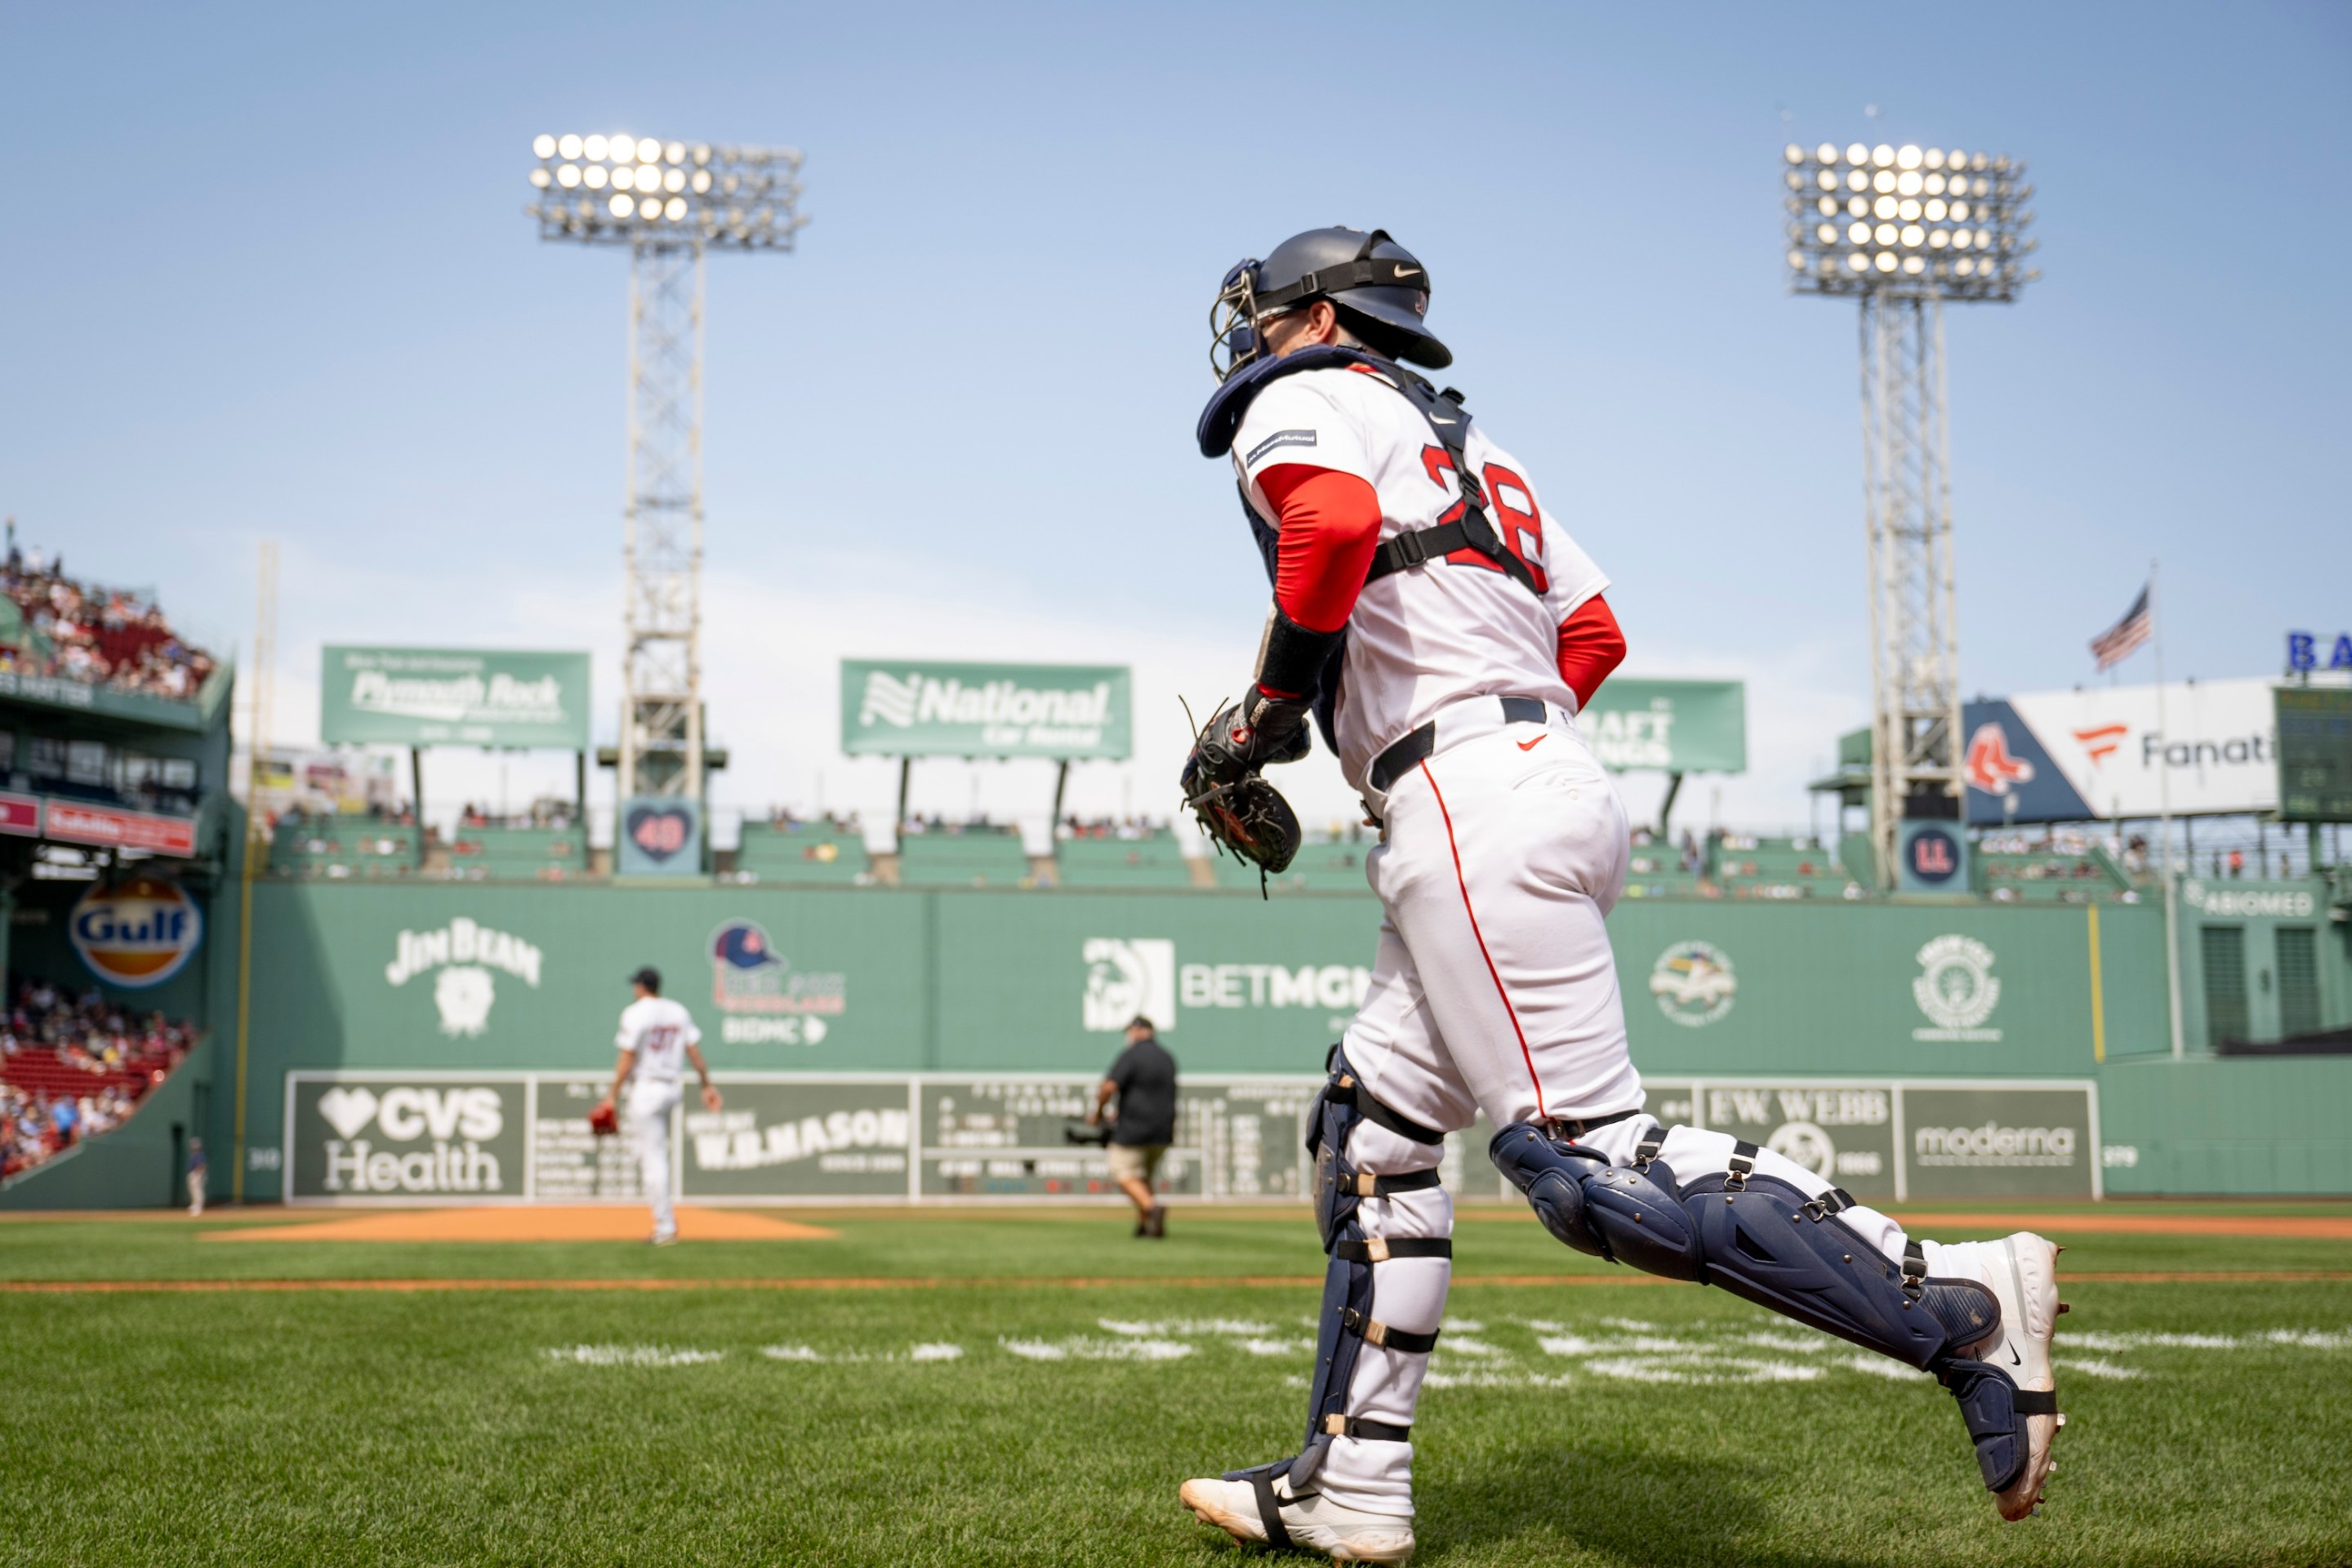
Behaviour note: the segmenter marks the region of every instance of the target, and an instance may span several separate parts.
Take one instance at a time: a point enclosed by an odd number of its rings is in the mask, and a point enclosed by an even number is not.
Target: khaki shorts
[[[1135,1180],[1149,1183],[1154,1176],[1168,1146],[1163,1144],[1125,1145],[1112,1143],[1106,1146],[1109,1173],[1115,1181]]]

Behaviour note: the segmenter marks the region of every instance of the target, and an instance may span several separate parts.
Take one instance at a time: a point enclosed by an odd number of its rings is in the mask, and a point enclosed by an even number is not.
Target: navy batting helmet
[[[1221,381],[1262,353],[1261,323],[1320,299],[1331,301],[1349,331],[1379,353],[1440,370],[1451,364],[1453,355],[1423,324],[1431,290],[1426,268],[1384,231],[1328,227],[1306,231],[1283,242],[1265,260],[1245,259],[1226,273],[1213,316],[1213,364]]]

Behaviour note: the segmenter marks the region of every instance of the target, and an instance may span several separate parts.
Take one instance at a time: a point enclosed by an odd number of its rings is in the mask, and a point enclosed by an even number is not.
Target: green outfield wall
[[[652,963],[698,1019],[714,1069],[743,1079],[824,1075],[897,1087],[1048,1074],[1082,1082],[1111,1058],[1129,1017],[1150,1015],[1190,1075],[1311,1079],[1367,986],[1380,910],[1369,895],[901,889],[807,887],[261,880],[253,886],[251,986],[243,1066],[247,1195],[282,1195],[290,1075],[406,1075],[434,1084],[486,1073],[591,1084],[608,1066],[628,973]],[[1931,1080],[2093,1085],[2101,1100],[2067,1115],[2108,1192],[2352,1192],[2352,1058],[2215,1058],[2206,1015],[2208,927],[2242,927],[2252,1021],[2302,946],[2320,944],[2323,1022],[2341,1023],[2346,929],[2318,889],[2203,889],[2182,919],[2188,1061],[2171,1061],[2162,910],[2154,903],[2086,905],[1663,899],[1626,901],[1610,919],[1635,1060],[1654,1082],[1704,1086],[1678,1118],[1737,1125],[1758,1141],[1808,1118],[1786,1107],[1840,1084],[1880,1093],[1891,1120],[1874,1132],[1816,1121],[1841,1158],[1857,1159],[1895,1136],[1903,1098]],[[238,884],[211,889],[203,952],[166,984],[123,999],[200,1020],[213,1032],[212,1091],[195,1116],[215,1151],[215,1190],[228,1190],[237,1091]],[[63,929],[72,885],[25,884],[10,922],[12,969],[87,984]],[[1884,1173],[1937,1170],[1907,1144],[1881,1151]],[[1977,1122],[1989,1147],[2019,1118],[1993,1104]],[[918,1137],[907,1173],[951,1149]],[[515,1129],[562,1121],[537,1100]],[[1716,1100],[1709,1086],[1738,1084],[1756,1100]]]
[[[1127,1018],[1146,1012],[1190,1073],[1312,1075],[1367,984],[1379,914],[1370,897],[1298,895],[1275,900],[1208,892],[1053,892],[501,884],[376,886],[265,881],[255,888],[254,976],[247,1067],[250,1196],[278,1196],[289,1073],[594,1073],[606,1066],[627,973],[649,962],[698,1017],[714,1068],[728,1074],[966,1075],[1094,1072],[1111,1058]],[[2111,1080],[2147,1061],[2109,1114],[2105,1142],[2132,1150],[2128,1166],[2105,1165],[2115,1190],[2345,1190],[2343,1132],[2317,1122],[2296,1136],[2311,1148],[2263,1163],[2209,1149],[2264,1139],[2266,1089],[2229,1089],[2271,1063],[2204,1063],[2210,1082],[2191,1090],[2169,1061],[2161,910],[2147,907],[1656,900],[1622,905],[1611,919],[1636,1061],[1664,1079]],[[2306,1099],[2352,1089],[2347,1063],[2304,1062],[2293,1090]],[[2218,1095],[2230,1105],[2229,1131],[2200,1142],[2183,1122]]]

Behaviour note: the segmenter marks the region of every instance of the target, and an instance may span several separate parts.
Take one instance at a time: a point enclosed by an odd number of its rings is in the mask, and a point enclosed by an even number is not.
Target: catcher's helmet
[[[1452,353],[1423,325],[1431,287],[1425,267],[1384,231],[1329,227],[1306,231],[1285,241],[1263,260],[1244,259],[1226,273],[1213,315],[1213,364],[1221,381],[1262,353],[1259,323],[1319,299],[1329,300],[1350,331],[1377,353],[1435,369],[1451,365]]]

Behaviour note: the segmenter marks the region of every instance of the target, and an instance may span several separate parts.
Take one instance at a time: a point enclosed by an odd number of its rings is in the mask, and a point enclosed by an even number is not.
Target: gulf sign
[[[199,948],[203,933],[202,910],[177,883],[162,878],[136,877],[92,887],[75,905],[68,921],[70,941],[86,965],[104,982],[127,989],[144,989],[163,984],[178,973]]]

